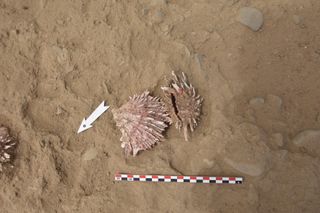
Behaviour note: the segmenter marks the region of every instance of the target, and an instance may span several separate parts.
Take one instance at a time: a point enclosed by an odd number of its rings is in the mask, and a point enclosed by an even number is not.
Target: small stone
[[[172,30],[172,26],[165,24],[164,24],[160,26],[161,31],[165,34],[163,35],[168,35],[171,30]]]
[[[213,167],[214,165],[214,161],[213,160],[205,159],[207,158],[203,159],[203,162],[209,167]]]
[[[68,59],[68,50],[65,48],[56,48],[57,54],[57,60],[59,64],[64,64]]]
[[[56,110],[56,115],[60,115],[64,113],[65,111],[62,107],[58,106]]]
[[[85,152],[82,157],[84,161],[87,161],[92,160],[97,157],[98,152],[95,148],[91,148]]]
[[[320,156],[320,142],[319,144],[320,138],[320,130],[306,130],[302,132],[301,132],[297,135],[295,137],[292,141],[296,146],[303,148],[308,152],[311,154],[315,155]]]
[[[260,97],[256,97],[251,99],[250,98],[249,104],[253,106],[256,106],[263,105],[265,102],[264,98]]]
[[[240,9],[239,15],[237,20],[244,25],[248,27],[252,30],[254,31],[258,31],[261,27],[263,23],[263,15],[259,9],[248,7],[244,7]]]

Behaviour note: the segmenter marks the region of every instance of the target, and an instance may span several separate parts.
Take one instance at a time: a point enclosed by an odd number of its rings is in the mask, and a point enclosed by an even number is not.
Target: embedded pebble
[[[306,130],[302,132],[301,132],[297,135],[296,135],[292,141],[296,146],[304,148],[307,151],[312,154],[320,156],[320,142],[319,144],[320,138],[320,130]]]
[[[250,29],[254,31],[258,31],[261,27],[263,23],[263,15],[259,9],[248,7],[244,7],[240,9],[238,18],[237,20],[244,25],[250,28]]]
[[[213,162],[215,161],[211,160],[205,158],[204,160],[203,158],[203,162],[209,167],[213,167],[215,163]]]
[[[168,35],[172,29],[172,26],[171,25],[163,24],[161,26],[160,24],[160,29],[164,35]]]
[[[68,59],[68,50],[66,48],[62,48],[56,47],[54,49],[56,52],[57,56],[57,60],[59,64],[64,64]]]
[[[60,106],[59,105],[56,109],[56,115],[60,115],[65,113],[66,112],[65,109]]]
[[[98,152],[95,148],[91,148],[85,152],[82,157],[84,161],[87,161],[92,160],[97,157]]]
[[[253,106],[263,105],[265,102],[264,98],[260,97],[257,97],[250,99],[249,104]]]

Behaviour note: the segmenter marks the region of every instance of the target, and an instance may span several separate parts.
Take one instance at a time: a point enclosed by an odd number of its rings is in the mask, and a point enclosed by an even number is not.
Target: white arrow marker
[[[105,106],[105,101],[103,101],[95,110],[87,119],[84,118],[78,130],[78,134],[79,133],[88,129],[92,127],[92,123],[102,115],[109,107],[110,106]]]

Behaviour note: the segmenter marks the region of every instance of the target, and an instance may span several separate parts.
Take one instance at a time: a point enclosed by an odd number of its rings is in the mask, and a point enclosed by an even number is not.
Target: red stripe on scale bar
[[[146,182],[168,182],[189,183],[206,183],[227,184],[242,184],[243,182],[243,177],[224,177],[218,176],[220,177],[212,176],[180,176],[182,175],[177,176],[171,175],[173,176],[163,175],[137,175],[121,173],[116,173],[114,179],[116,181],[133,181],[137,182],[141,181]]]

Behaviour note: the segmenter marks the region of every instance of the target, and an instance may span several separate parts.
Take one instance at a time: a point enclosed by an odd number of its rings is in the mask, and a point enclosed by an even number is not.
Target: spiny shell
[[[192,132],[196,127],[200,118],[201,109],[201,105],[203,100],[200,96],[196,94],[194,87],[188,82],[186,75],[182,72],[182,76],[177,76],[172,70],[172,75],[173,77],[169,83],[169,86],[161,87],[167,98],[168,105],[170,106],[171,110],[170,116],[175,124],[176,128],[180,130],[183,129],[184,136],[186,141],[188,141],[188,128]]]
[[[171,121],[166,109],[165,104],[157,97],[150,96],[148,91],[146,91],[140,95],[134,95],[132,98],[131,96],[129,101],[118,109],[111,110],[112,111],[116,124],[120,129],[122,136],[120,139],[121,143],[121,147],[125,149],[125,155],[127,156],[131,154],[135,157],[140,150],[146,150],[152,148],[154,144],[158,143],[163,137],[162,133]]]
[[[1,126],[0,129],[0,171],[2,171],[2,167],[6,164],[10,164],[12,161],[14,157],[16,146],[16,142],[15,138],[11,137],[9,133],[9,129],[6,127]]]

